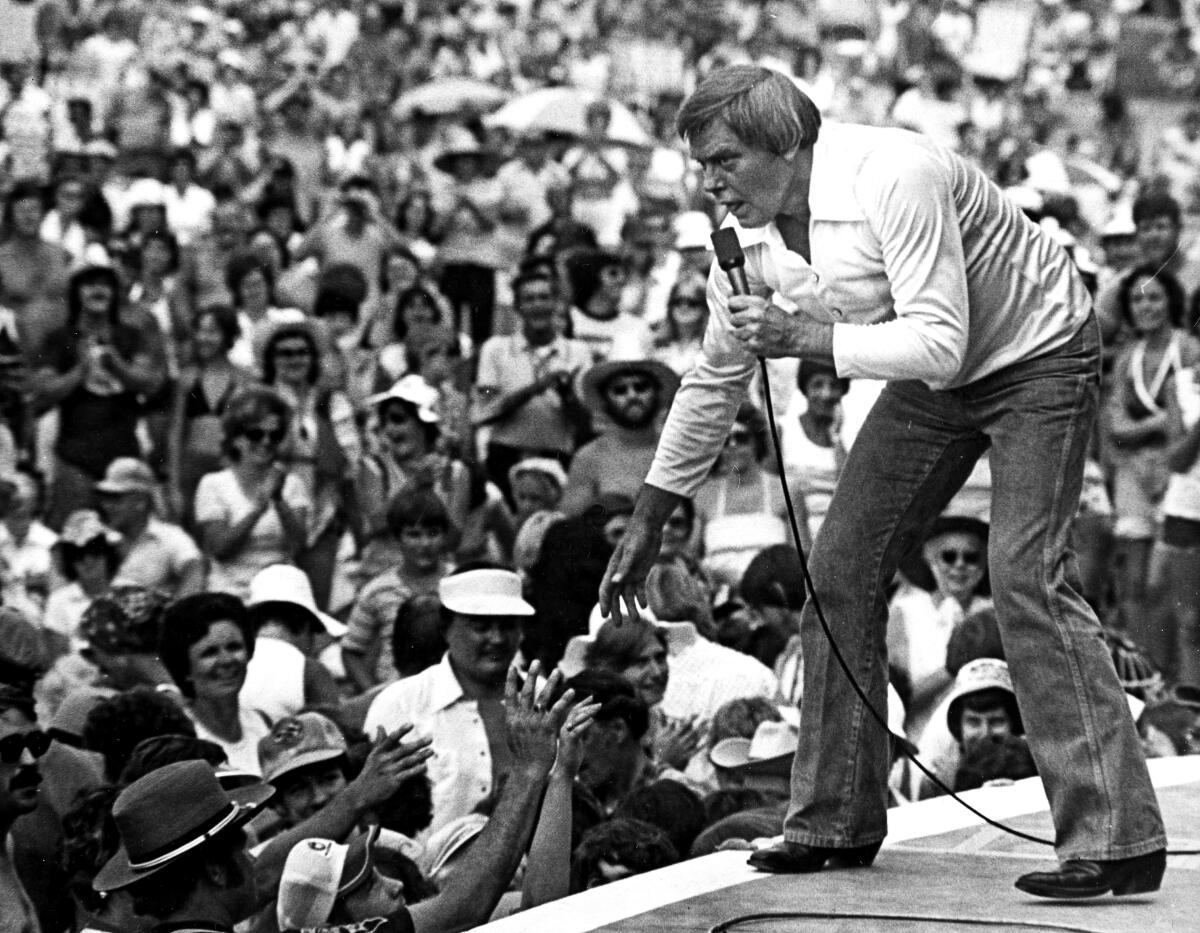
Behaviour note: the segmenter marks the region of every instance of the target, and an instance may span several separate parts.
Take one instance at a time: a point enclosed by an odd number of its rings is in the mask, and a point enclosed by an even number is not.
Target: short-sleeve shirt
[[[374,660],[376,676],[381,684],[397,680],[399,676],[393,655],[392,633],[397,613],[404,602],[414,595],[436,595],[436,583],[421,589],[401,575],[398,569],[393,568],[372,579],[363,589],[354,605],[347,623],[347,631],[341,641],[342,649]]]
[[[285,538],[285,530],[274,507],[266,510],[253,527],[246,541],[237,554],[223,560],[212,559],[208,586],[211,590],[231,593],[245,599],[248,595],[250,581],[259,570],[274,564],[291,563],[291,548]],[[196,524],[218,521],[235,524],[254,510],[254,504],[238,483],[232,470],[227,469],[205,475],[198,484],[194,509]],[[285,479],[282,490],[282,498],[293,509],[309,509],[309,501],[302,482],[290,473]]]
[[[481,348],[477,386],[495,391],[502,396],[529,385],[551,370],[584,371],[592,365],[592,352],[582,341],[560,338],[544,347],[532,347],[521,333],[489,338]],[[561,399],[557,391],[550,389],[531,398],[526,404],[492,426],[492,441],[523,449],[572,451],[574,446],[573,433],[564,413]]]
[[[151,517],[145,531],[130,546],[116,576],[119,581],[136,583],[148,588],[161,590],[169,594],[176,594],[186,568],[194,562],[202,559],[202,555],[194,540],[182,528]]]

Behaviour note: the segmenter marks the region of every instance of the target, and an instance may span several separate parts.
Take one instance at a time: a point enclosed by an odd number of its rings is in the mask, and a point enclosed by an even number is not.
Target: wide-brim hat
[[[153,496],[157,486],[157,480],[151,467],[142,460],[132,457],[120,457],[113,460],[107,467],[103,478],[94,485],[96,491],[103,494],[119,495],[131,492],[140,492]]]
[[[393,384],[388,390],[368,396],[364,401],[366,405],[375,408],[391,401],[401,401],[412,405],[416,410],[418,419],[424,424],[436,423],[441,419],[437,410],[438,394],[436,389],[428,385],[420,375],[408,374]]]
[[[601,606],[597,602],[589,613],[588,634],[570,637],[558,666],[565,676],[573,677],[587,667],[587,652],[594,643],[601,628],[611,621],[611,617],[605,615]],[[695,642],[699,636],[694,623],[690,621],[667,621],[659,620],[649,606],[639,606],[638,613],[641,618],[651,624],[663,634],[669,655],[677,654]]]
[[[295,565],[275,564],[262,569],[251,579],[247,603],[250,616],[258,623],[269,611],[269,605],[276,604],[298,607],[308,612],[316,623],[334,638],[339,638],[347,632],[346,624],[317,608],[308,575]]]
[[[758,725],[752,738],[730,737],[717,742],[709,752],[710,761],[717,767],[748,775],[763,775],[786,776],[790,774],[792,763],[798,744],[798,728],[785,721],[764,721]]]
[[[659,386],[659,404],[665,409],[669,406],[680,383],[680,376],[666,364],[650,358],[617,358],[614,353],[614,357],[596,364],[584,372],[581,378],[581,398],[593,412],[604,412],[604,400],[602,388],[609,379],[619,374],[632,373],[642,373],[655,380]]]
[[[959,736],[957,725],[958,712],[962,698],[970,694],[992,689],[998,689],[1012,695],[1015,705],[1015,691],[1007,663],[1003,660],[991,658],[980,658],[963,665],[956,677],[950,693],[946,699],[947,719],[951,732],[957,740]]]
[[[260,783],[228,791],[222,788],[211,766],[200,760],[188,760],[167,765],[148,774],[128,786],[117,798],[113,808],[113,816],[121,838],[121,847],[100,870],[93,881],[93,888],[100,892],[116,890],[150,877],[211,840],[220,833],[243,826],[264,806],[275,791],[268,784]]]
[[[463,615],[494,616],[532,616],[535,612],[534,607],[523,598],[521,578],[515,572],[499,569],[480,569],[445,576],[439,583],[438,594],[442,605],[449,611]]]
[[[479,160],[483,171],[489,173],[495,170],[503,162],[503,158],[498,152],[481,144],[471,132],[462,127],[454,127],[441,153],[433,161],[434,167],[441,172],[450,172],[458,160],[473,158]]]

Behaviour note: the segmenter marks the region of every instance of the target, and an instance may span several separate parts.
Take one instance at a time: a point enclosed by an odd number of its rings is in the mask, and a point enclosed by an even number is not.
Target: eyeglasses
[[[960,560],[968,566],[976,566],[980,564],[981,558],[981,554],[976,551],[970,551],[951,549],[945,549],[940,552],[938,556],[941,562],[949,566],[953,566]]]
[[[312,351],[306,347],[276,347],[272,354],[277,358],[301,358],[311,356]]]
[[[412,420],[408,414],[401,410],[393,410],[386,413],[384,421],[388,424],[398,426],[407,425]]]
[[[52,740],[48,734],[40,730],[33,730],[23,733],[14,733],[0,739],[0,762],[10,765],[19,763],[24,750],[28,749],[33,758],[38,759],[47,752]]]
[[[649,380],[643,378],[639,379],[615,380],[610,382],[606,388],[606,393],[611,396],[620,397],[631,394],[641,394],[648,393],[653,386]]]
[[[678,296],[670,300],[671,306],[707,307],[707,302],[705,297],[694,297]]]
[[[753,436],[750,432],[736,430],[730,432],[726,439],[726,445],[745,445],[750,444],[753,440]]]
[[[280,429],[269,431],[261,428],[252,427],[244,429],[241,433],[244,438],[253,444],[261,444],[265,441],[272,446],[277,446],[283,441],[286,436],[286,429]]]

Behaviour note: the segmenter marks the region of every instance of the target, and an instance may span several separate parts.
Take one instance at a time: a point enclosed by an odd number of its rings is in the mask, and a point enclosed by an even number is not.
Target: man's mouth
[[[9,783],[9,791],[14,792],[25,790],[37,790],[43,779],[39,770],[35,767],[26,766],[18,770]]]

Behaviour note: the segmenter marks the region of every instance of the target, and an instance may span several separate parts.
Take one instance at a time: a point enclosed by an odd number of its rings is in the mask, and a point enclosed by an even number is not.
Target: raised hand
[[[381,726],[377,731],[374,745],[360,773],[351,784],[352,791],[357,794],[359,807],[364,810],[383,804],[393,796],[403,782],[409,778],[425,772],[428,759],[433,756],[430,738],[418,738],[408,742],[401,741],[414,727],[410,724],[404,724],[389,735]]]
[[[516,771],[524,771],[528,776],[540,779],[546,776],[554,762],[557,751],[559,732],[567,720],[574,700],[574,690],[562,690],[563,676],[560,671],[553,672],[539,691],[537,681],[541,671],[540,662],[533,661],[523,684],[516,669],[509,668],[505,696],[505,708],[509,744]]]
[[[703,739],[703,731],[696,720],[666,719],[656,731],[653,743],[653,751],[655,759],[659,764],[678,770],[683,770],[691,759],[700,749]]]
[[[553,768],[554,772],[572,780],[579,771],[583,758],[586,734],[603,704],[591,702],[591,698],[587,697],[574,704],[570,709],[565,722],[559,732],[557,756]]]

